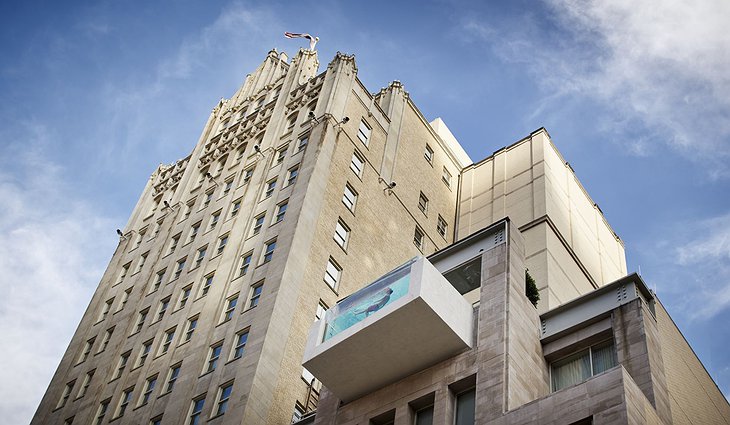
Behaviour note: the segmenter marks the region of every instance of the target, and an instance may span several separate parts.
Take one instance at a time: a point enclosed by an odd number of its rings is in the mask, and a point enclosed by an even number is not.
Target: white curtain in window
[[[591,375],[591,368],[589,352],[587,350],[577,356],[554,364],[552,368],[552,385],[554,391],[573,385],[588,379]]]
[[[603,372],[615,366],[616,364],[616,360],[615,351],[613,343],[608,344],[591,348],[593,363],[593,375]]]

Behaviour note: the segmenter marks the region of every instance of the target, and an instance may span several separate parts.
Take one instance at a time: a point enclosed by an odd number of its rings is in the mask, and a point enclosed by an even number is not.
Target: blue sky
[[[485,2],[481,1],[387,2],[199,2],[184,0],[152,2],[5,2],[0,5],[0,286],[0,335],[5,342],[0,359],[0,415],[11,423],[26,423],[32,415],[118,241],[114,229],[123,227],[150,173],[162,162],[169,163],[188,154],[218,98],[230,96],[273,47],[293,54],[304,42],[282,38],[283,31],[316,33],[321,39],[318,48],[322,69],[338,50],[355,54],[361,80],[373,93],[398,78],[427,118],[442,117],[473,159],[480,159],[544,126],[625,244],[629,271],[639,270],[664,303],[724,393],[730,393],[730,326],[730,144],[730,34],[724,27],[730,12],[728,1],[584,1],[562,0]]]

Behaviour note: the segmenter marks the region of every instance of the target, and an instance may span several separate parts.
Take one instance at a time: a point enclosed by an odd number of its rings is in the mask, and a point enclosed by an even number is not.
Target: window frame
[[[336,291],[339,285],[341,277],[342,271],[342,267],[331,257],[329,257],[325,270],[324,278],[323,278],[325,282],[332,290]],[[330,265],[336,272],[336,276],[333,276],[330,269]],[[328,276],[332,281],[331,283],[328,279]]]
[[[241,358],[245,353],[245,348],[247,344],[250,332],[250,328],[246,328],[236,333],[236,338],[232,348],[231,355],[231,361]]]
[[[260,280],[250,286],[249,295],[247,303],[247,309],[254,308],[259,304],[261,296],[263,290],[264,280]]]
[[[223,341],[220,341],[213,344],[209,347],[209,352],[204,373],[210,373],[216,370],[218,366],[218,362],[220,361],[220,355],[222,351]]]
[[[353,153],[350,164],[350,168],[359,179],[362,179],[364,173],[365,165],[365,161],[364,156],[356,150]],[[356,161],[354,161],[357,160],[357,164]]]
[[[229,381],[219,387],[217,399],[217,405],[215,417],[223,415],[227,410],[228,405],[231,395],[233,387],[233,381]],[[226,391],[228,392],[226,395]]]
[[[365,119],[361,119],[358,129],[357,137],[365,146],[369,146],[369,142],[372,134],[372,128]]]
[[[265,264],[269,262],[273,259],[273,255],[275,251],[277,243],[277,238],[274,238],[265,243],[265,248],[262,252],[262,259],[261,264]]]
[[[351,231],[349,227],[340,217],[336,222],[335,231],[333,237],[334,241],[344,250],[346,250],[348,245],[350,233]]]
[[[345,205],[348,210],[354,213],[357,202],[358,194],[352,186],[348,182],[345,186],[343,193],[342,203]],[[352,199],[347,196],[348,192],[352,195]]]

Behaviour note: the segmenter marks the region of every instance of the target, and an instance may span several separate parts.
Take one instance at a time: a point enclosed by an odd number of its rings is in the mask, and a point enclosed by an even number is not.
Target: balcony
[[[472,346],[473,334],[472,307],[425,257],[416,257],[367,286],[347,297],[325,313],[323,319],[315,322],[310,331],[303,363],[305,367],[331,391],[344,401],[349,401],[417,372],[448,358]]]

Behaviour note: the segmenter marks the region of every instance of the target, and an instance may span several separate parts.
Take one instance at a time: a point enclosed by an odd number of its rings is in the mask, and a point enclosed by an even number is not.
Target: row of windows
[[[228,409],[230,399],[233,387],[233,381],[229,381],[224,384],[219,386],[216,398],[216,408],[214,413],[211,418],[225,414]],[[188,413],[186,423],[192,425],[202,423],[200,422],[205,400],[205,394],[194,399]],[[115,411],[113,415],[113,419],[123,417],[133,399],[134,387],[131,387],[124,390],[120,397]],[[137,403],[137,407],[141,407],[148,403],[152,396],[157,385],[158,375],[153,375],[146,380],[144,386]],[[171,367],[168,373],[167,379],[161,396],[171,392],[180,373],[181,363]],[[100,403],[94,418],[94,424],[99,425],[103,422],[108,412],[111,399],[106,399]],[[160,425],[162,422],[162,414],[150,420],[150,425]],[[67,420],[67,424],[72,423]]]
[[[223,346],[223,340],[210,346],[202,374],[206,374],[215,371],[219,363]],[[240,358],[244,355],[249,333],[248,328],[236,333],[233,346],[230,353],[229,362]],[[158,379],[158,374],[154,374],[147,379],[137,404],[138,407],[147,404],[155,389]],[[180,373],[182,362],[170,366],[165,385],[160,395],[161,396],[171,392]],[[114,419],[123,416],[132,399],[133,386],[123,391],[115,412]],[[112,380],[120,378],[129,361],[131,350],[120,356],[115,373]],[[135,367],[141,367],[144,363],[151,350],[152,341],[147,341],[141,347]],[[73,380],[66,385],[56,408],[64,407],[72,392],[77,380]],[[79,390],[76,399],[83,397],[87,391],[95,372],[93,369],[87,373]],[[96,416],[96,423],[101,423],[107,412],[110,399],[101,403]],[[160,350],[166,351],[172,341],[175,329],[167,332]],[[197,317],[189,320],[188,330],[186,334],[186,341],[190,340],[193,331],[197,324]],[[227,404],[227,400],[230,395],[230,391],[225,391],[225,384],[222,398]],[[216,415],[225,413],[225,405],[217,411]]]
[[[154,277],[148,293],[155,292],[162,285],[167,268],[157,271]],[[272,224],[280,223],[284,218],[288,205],[288,199],[277,205]],[[194,263],[191,267],[192,271],[201,265],[208,251],[208,244],[198,248]],[[180,277],[185,268],[187,261],[187,257],[183,257],[176,262],[175,268],[170,280],[173,281]],[[105,302],[97,318],[97,322],[103,321],[111,310],[114,299],[114,296]],[[228,243],[229,237],[227,232],[218,238],[215,256],[222,254]],[[199,232],[202,222],[192,224],[187,240],[186,245],[193,242]],[[275,240],[267,242],[266,249],[262,258],[262,263],[270,261],[275,245]],[[253,222],[252,235],[259,233],[264,221],[265,213],[256,217]],[[180,233],[172,237],[166,256],[174,253],[183,234]],[[140,255],[133,274],[140,273],[149,255],[149,251]],[[132,264],[130,262],[122,266],[115,286],[124,281]],[[123,294],[117,311],[121,310],[127,301],[132,288],[128,288]],[[220,211],[213,214],[208,227],[211,231],[219,221]],[[234,216],[240,208],[240,202],[236,202],[230,215]],[[250,257],[247,262],[240,267],[246,268],[250,262]]]

